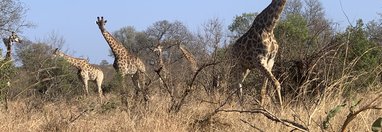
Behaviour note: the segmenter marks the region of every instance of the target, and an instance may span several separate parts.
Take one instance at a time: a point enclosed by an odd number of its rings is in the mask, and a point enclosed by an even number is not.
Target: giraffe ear
[[[53,54],[57,53],[59,49],[57,48],[56,48],[53,53]]]
[[[107,23],[107,20],[105,20],[104,23]]]

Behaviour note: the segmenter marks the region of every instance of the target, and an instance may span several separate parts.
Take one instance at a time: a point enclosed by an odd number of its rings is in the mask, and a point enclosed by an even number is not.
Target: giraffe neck
[[[197,68],[197,63],[195,58],[192,54],[191,52],[190,52],[182,46],[179,46],[180,49],[184,56],[188,61],[191,65],[191,67],[192,71],[196,72]]]
[[[115,58],[119,58],[123,56],[127,56],[128,54],[128,52],[124,46],[115,38],[107,31],[105,30],[101,30],[102,34],[110,47],[115,57]]]
[[[5,59],[10,60],[11,58],[11,51],[12,51],[11,47],[11,43],[10,39],[4,38],[3,41],[7,49]]]
[[[261,13],[257,15],[251,27],[251,29],[259,30],[263,30],[272,31],[275,27],[277,22],[280,18],[280,16],[285,6],[286,2],[286,0],[272,0],[272,1]]]
[[[85,65],[86,63],[87,65],[86,60],[78,58],[72,57],[62,53],[62,55],[61,55],[65,60],[78,69],[83,69],[83,68]]]

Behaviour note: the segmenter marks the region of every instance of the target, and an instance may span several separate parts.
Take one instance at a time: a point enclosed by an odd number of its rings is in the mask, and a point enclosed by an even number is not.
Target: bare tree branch
[[[261,114],[268,118],[269,119],[275,122],[279,122],[288,127],[291,127],[301,131],[306,132],[310,130],[306,127],[298,123],[285,119],[281,119],[265,109],[254,109],[252,110],[219,110],[219,112],[227,112],[244,113],[257,114]]]
[[[382,93],[380,94],[375,98],[363,107],[356,111],[354,111],[351,109],[350,108],[350,113],[348,114],[346,119],[343,124],[341,128],[341,132],[345,132],[347,127],[350,123],[352,120],[356,118],[358,114],[367,110],[382,110],[382,107],[378,106],[380,105],[373,105],[376,101],[382,98]]]

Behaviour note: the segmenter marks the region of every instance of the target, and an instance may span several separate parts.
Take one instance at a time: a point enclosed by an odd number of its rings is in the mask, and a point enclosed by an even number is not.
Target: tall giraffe
[[[12,44],[13,42],[18,43],[22,42],[21,41],[21,40],[15,32],[12,32],[10,36],[7,38],[3,38],[3,41],[7,49],[5,58],[6,60],[10,60],[12,59],[11,55],[12,51]]]
[[[142,91],[143,96],[146,101],[148,100],[147,89],[145,89],[145,83],[147,74],[146,73],[146,69],[145,65],[142,60],[135,55],[136,54],[129,53],[127,49],[125,48],[121,42],[120,42],[114,37],[106,30],[105,25],[107,21],[102,17],[97,17],[97,19],[96,23],[98,26],[104,38],[107,42],[110,47],[115,58],[113,65],[117,72],[121,75],[122,79],[123,86],[125,87],[124,81],[124,77],[127,75],[131,75],[133,82],[133,83],[137,89],[136,88],[136,93],[137,95],[138,91]]]
[[[60,51],[59,51],[57,47],[52,54],[56,57],[61,57],[78,69],[78,73],[81,80],[85,88],[85,91],[88,96],[89,94],[88,85],[88,81],[90,80],[95,81],[97,85],[100,98],[102,99],[103,96],[102,89],[101,87],[104,76],[103,72],[98,68],[91,65],[90,65],[88,61],[84,59],[71,57],[72,56],[67,55]]]
[[[287,0],[273,0],[261,13],[257,15],[251,26],[249,30],[236,41],[232,47],[231,52],[233,67],[230,72],[230,77],[229,81],[230,86],[238,90],[240,98],[242,97],[242,84],[241,84],[252,69],[256,68],[265,76],[261,90],[261,104],[263,104],[266,92],[267,83],[269,79],[276,88],[280,104],[282,107],[281,87],[279,82],[272,73],[271,71],[274,64],[276,54],[278,50],[278,45],[274,35],[273,31],[280,17],[280,15],[284,8]]]

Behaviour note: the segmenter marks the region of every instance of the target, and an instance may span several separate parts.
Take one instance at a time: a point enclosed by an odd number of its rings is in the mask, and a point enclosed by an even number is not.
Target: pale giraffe
[[[179,44],[179,48],[181,51],[186,60],[190,63],[190,67],[193,73],[197,72],[198,68],[197,62],[193,54],[184,47],[183,45]]]
[[[138,91],[142,91],[142,93],[146,102],[148,100],[147,89],[145,88],[146,82],[145,84],[147,74],[146,73],[146,69],[145,65],[142,60],[132,53],[129,53],[127,49],[125,48],[121,42],[120,42],[115,38],[106,30],[105,25],[107,21],[102,17],[97,17],[97,19],[96,23],[98,26],[104,38],[107,42],[112,51],[113,54],[115,58],[113,65],[113,66],[120,75],[122,78],[123,87],[125,87],[124,81],[124,77],[127,75],[131,75],[133,83],[137,89],[136,88],[136,93],[137,95]]]
[[[5,58],[6,60],[10,60],[13,58],[11,57],[12,51],[12,44],[15,43],[20,43],[21,41],[21,40],[15,32],[12,32],[10,36],[7,38],[3,38],[3,41],[7,49]]]
[[[178,42],[174,42],[176,46],[177,44],[178,46],[178,47],[182,54],[185,59],[190,63],[190,67],[193,73],[195,73],[198,69],[198,65],[197,61],[192,53],[183,45]],[[157,52],[157,54],[159,57],[159,64],[162,68],[163,66],[162,70],[166,71],[168,70],[164,67],[163,54],[162,48],[163,48],[161,44],[159,44],[155,47],[157,48],[154,48],[154,52]]]
[[[163,51],[163,47],[159,42],[158,45],[154,48],[153,52],[157,53],[158,59],[158,64],[160,69],[160,71],[158,71],[158,75],[159,73],[159,72],[163,73],[161,74],[160,83],[163,84],[164,82],[165,81],[161,79],[167,79],[167,76],[169,73],[164,63]],[[158,70],[159,70],[158,68],[157,71]]]
[[[64,59],[69,63],[78,69],[78,74],[85,88],[85,91],[87,95],[89,95],[88,84],[88,82],[89,80],[94,81],[96,82],[98,89],[99,96],[102,100],[103,95],[101,86],[103,81],[104,75],[102,71],[98,68],[94,66],[91,65],[87,60],[79,58],[75,58],[65,54],[62,52],[57,48],[56,48],[53,53],[54,56],[56,57],[60,57]]]
[[[262,87],[261,92],[261,104],[263,104],[265,96],[268,79],[270,79],[275,87],[277,92],[280,105],[282,106],[281,86],[279,82],[272,73],[271,71],[274,64],[276,54],[278,50],[278,45],[274,36],[273,31],[280,17],[280,15],[285,6],[286,0],[273,0],[261,13],[257,15],[250,28],[250,29],[237,40],[232,47],[231,52],[232,57],[233,67],[230,72],[230,77],[229,81],[230,86],[238,90],[240,98],[242,98],[242,83],[251,70],[256,68],[265,76]]]

